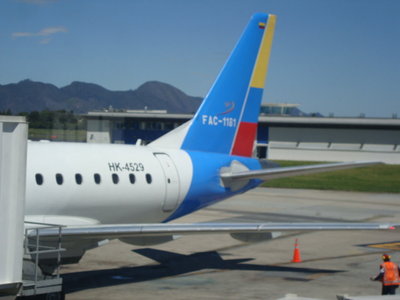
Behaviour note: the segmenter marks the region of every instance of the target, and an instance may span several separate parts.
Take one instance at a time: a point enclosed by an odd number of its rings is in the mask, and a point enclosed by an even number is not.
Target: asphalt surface
[[[172,242],[151,247],[138,247],[116,241],[87,252],[79,264],[64,266],[62,270],[67,299],[239,299],[280,299],[289,294],[321,299],[336,299],[336,295],[380,295],[380,283],[370,281],[369,277],[377,275],[381,253],[390,252],[394,261],[400,262],[399,244],[392,243],[387,250],[378,245],[371,247],[365,245],[400,241],[400,236],[397,230],[385,231],[307,232],[286,234],[275,239],[247,245],[225,234],[184,236]],[[350,221],[371,222],[400,222],[400,195],[301,190],[259,188],[178,220],[183,223],[194,222],[338,222]],[[303,263],[291,263],[296,237]]]

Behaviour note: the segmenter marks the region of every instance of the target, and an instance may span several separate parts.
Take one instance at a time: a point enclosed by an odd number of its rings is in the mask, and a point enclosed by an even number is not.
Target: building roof
[[[16,122],[21,123],[26,122],[26,118],[23,116],[16,116],[4,115],[0,115],[0,122]]]
[[[259,116],[259,123],[264,124],[269,124],[277,126],[322,127],[346,127],[385,128],[400,128],[400,119],[394,118],[370,118],[360,117],[356,118],[352,117],[303,117],[281,116]],[[83,116],[88,119],[105,118],[111,119],[120,118],[127,118],[146,119],[161,120],[176,119],[185,121],[193,117],[193,114],[174,114],[155,112],[150,111],[144,112],[108,112],[103,111],[99,112],[88,112],[88,114]]]
[[[99,112],[88,112],[88,114],[83,116],[90,119],[101,117],[104,118],[134,118],[147,119],[145,118],[152,119],[185,119],[185,120],[189,119],[193,117],[193,114],[174,114],[154,112],[150,111],[144,112],[126,112],[128,111],[120,112],[108,112],[103,111]]]
[[[273,116],[259,116],[259,123],[280,124],[285,125],[308,126],[313,126],[311,127],[320,126],[330,126],[334,127],[338,126],[353,127],[400,127],[400,119],[378,118],[365,118],[343,117],[307,117]]]

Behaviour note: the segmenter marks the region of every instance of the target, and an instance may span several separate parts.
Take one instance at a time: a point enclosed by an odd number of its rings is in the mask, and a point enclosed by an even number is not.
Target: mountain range
[[[27,112],[48,110],[52,111],[61,110],[71,111],[76,114],[83,114],[89,111],[108,109],[111,107],[115,110],[141,110],[145,109],[152,110],[165,110],[169,113],[177,113],[190,114],[194,113],[202,102],[202,98],[188,95],[174,86],[164,83],[156,81],[150,81],[143,84],[135,90],[119,91],[112,91],[96,84],[75,81],[65,87],[59,88],[54,85],[48,83],[36,82],[28,79],[19,82],[4,85],[0,85],[0,112],[9,112],[16,114],[23,112]],[[290,112],[290,116],[323,116],[319,113],[313,114],[307,114],[295,107]]]
[[[166,110],[170,113],[195,113],[203,98],[190,96],[171,85],[165,83],[154,81],[146,82],[135,90],[121,91],[111,91],[97,84],[81,82],[73,82],[67,86],[59,88],[51,84],[26,80],[16,83],[0,85],[0,111],[10,111],[14,114],[22,112],[26,112],[48,110],[63,110],[72,111],[75,113],[87,113],[88,111],[99,110],[112,106],[115,109],[149,109]]]

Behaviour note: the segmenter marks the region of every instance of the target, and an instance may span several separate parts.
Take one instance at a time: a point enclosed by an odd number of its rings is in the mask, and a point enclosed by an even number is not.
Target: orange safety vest
[[[398,265],[393,262],[387,261],[389,262],[384,262],[381,266],[384,270],[384,274],[382,283],[386,286],[393,285],[400,285],[400,281],[399,270]]]

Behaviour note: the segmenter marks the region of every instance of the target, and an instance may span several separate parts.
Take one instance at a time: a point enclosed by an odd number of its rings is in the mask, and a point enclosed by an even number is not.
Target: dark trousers
[[[394,295],[396,294],[396,290],[398,287],[398,285],[390,285],[388,286],[382,285],[382,295]]]

